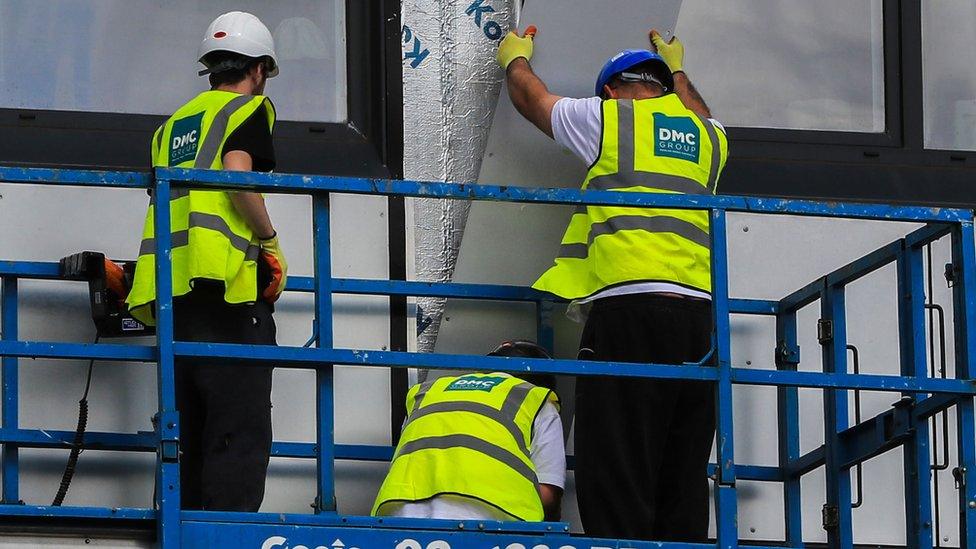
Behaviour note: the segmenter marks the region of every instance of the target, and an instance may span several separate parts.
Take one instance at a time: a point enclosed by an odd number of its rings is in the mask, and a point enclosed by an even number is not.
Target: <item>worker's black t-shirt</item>
[[[243,124],[233,131],[226,141],[223,148],[223,154],[236,150],[248,153],[253,158],[253,171],[270,172],[276,167],[276,160],[271,131],[268,126],[267,119],[266,107],[262,106],[251,115]]]

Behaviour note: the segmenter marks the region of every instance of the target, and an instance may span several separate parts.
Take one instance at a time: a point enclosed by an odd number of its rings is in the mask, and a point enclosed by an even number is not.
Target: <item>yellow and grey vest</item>
[[[457,495],[482,501],[519,520],[542,521],[544,514],[537,488],[536,470],[530,458],[532,428],[536,415],[548,400],[558,405],[558,400],[553,392],[501,373],[448,377],[412,387],[406,398],[408,416],[388,474],[379,491],[372,512],[373,516],[386,514],[383,507],[390,503],[423,501],[439,495]]]
[[[707,211],[646,208],[589,206],[576,209],[563,238],[556,262],[532,286],[568,299],[585,298],[611,286],[634,282],[668,282],[707,292],[711,291],[709,215]],[[602,103],[603,128],[599,156],[590,169],[581,188],[612,191],[696,194],[715,194],[717,181],[728,155],[728,142],[723,130],[684,106],[674,93],[657,98],[638,100],[607,100]]]
[[[193,279],[208,279],[224,282],[227,303],[243,303],[257,301],[257,261],[260,249],[258,241],[244,219],[235,209],[228,193],[223,191],[174,189],[170,195],[173,295],[178,296],[189,293]],[[228,136],[262,106],[266,106],[268,129],[273,130],[275,112],[270,100],[263,96],[252,96],[223,91],[205,91],[179,109],[155,132],[152,143],[152,162],[154,167],[172,167],[222,170],[223,148]],[[147,212],[133,285],[127,303],[133,316],[147,325],[155,325],[152,306],[156,296],[155,275],[154,207],[156,197],[152,198]]]

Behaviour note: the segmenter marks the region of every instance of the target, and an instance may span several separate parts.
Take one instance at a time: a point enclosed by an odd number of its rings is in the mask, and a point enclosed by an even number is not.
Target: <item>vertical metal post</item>
[[[715,389],[716,401],[716,452],[718,464],[714,492],[715,498],[717,533],[717,544],[719,548],[735,548],[738,542],[736,493],[735,486],[736,475],[734,458],[732,385],[731,378],[731,337],[730,324],[727,230],[726,211],[717,209],[711,211],[711,242],[712,298],[715,330],[714,335],[714,349],[718,378]]]
[[[537,333],[537,343],[552,353],[554,352],[554,334],[552,322],[552,317],[553,303],[550,301],[544,301],[540,300],[535,303],[536,307]]]
[[[927,347],[925,337],[925,288],[922,252],[921,247],[908,247],[898,256],[898,309],[901,376],[927,378]],[[916,423],[911,438],[905,443],[903,455],[904,467],[906,534],[909,547],[931,547],[933,542],[929,424],[927,420]],[[924,398],[925,394],[903,393],[903,395]]]
[[[18,389],[18,358],[5,356],[2,359],[2,427],[6,430],[17,429],[19,420]],[[2,340],[7,341],[16,341],[18,337],[18,281],[14,276],[3,277],[0,301],[2,316]],[[0,468],[2,468],[2,503],[9,504],[19,503],[19,449],[11,443],[3,444]]]
[[[849,427],[848,391],[836,389],[825,389],[824,394],[824,419],[826,458],[826,503],[823,509],[823,524],[828,536],[828,546],[835,548],[853,548],[850,468],[841,466],[841,449],[838,434]],[[824,288],[821,297],[821,320],[818,330],[822,351],[824,371],[828,373],[845,373],[847,369],[845,290],[843,286],[828,286]]]
[[[972,379],[975,371],[973,361],[976,360],[976,241],[972,222],[958,223],[952,233],[952,259],[955,276],[953,289],[954,317],[955,370],[957,379]],[[957,482],[959,498],[959,543],[961,547],[976,547],[976,477],[976,423],[972,398],[963,398],[957,402],[957,439],[958,467]]]
[[[800,457],[798,388],[794,387],[777,387],[779,467],[784,473],[784,497],[785,541],[789,547],[803,547],[801,492],[800,476],[785,475],[790,462]],[[796,311],[782,311],[777,315],[776,334],[777,342],[776,361],[777,369],[795,371],[799,359],[798,352]]]
[[[317,493],[315,509],[316,513],[328,512],[334,513],[336,509],[334,474],[334,401],[333,364],[321,364],[316,369],[316,413],[317,427],[316,434]],[[315,296],[315,317],[318,325],[317,348],[322,349],[333,349],[333,323],[330,218],[330,199],[328,193],[313,194],[313,229]]]
[[[173,350],[174,330],[173,322],[170,201],[170,180],[161,179],[156,181],[155,190],[154,220],[156,293],[157,381],[159,411],[155,419],[158,440],[156,489],[158,514],[157,531],[159,546],[164,549],[180,547],[180,532],[179,422],[175,404],[175,359]]]

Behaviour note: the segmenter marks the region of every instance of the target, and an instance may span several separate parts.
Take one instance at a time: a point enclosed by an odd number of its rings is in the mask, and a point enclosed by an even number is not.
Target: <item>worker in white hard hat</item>
[[[273,305],[286,285],[287,265],[262,195],[257,192],[173,189],[169,197],[152,197],[146,217],[133,286],[127,300],[132,316],[149,325],[154,325],[155,281],[154,203],[160,199],[169,199],[172,231],[172,280],[175,339],[185,341],[276,345]],[[279,73],[272,34],[256,16],[242,11],[222,14],[209,25],[199,51],[199,61],[206,67],[198,74],[209,76],[210,90],[202,92],[179,109],[155,132],[151,144],[152,166],[242,171],[272,171],[276,162],[272,135],[276,113],[270,100],[263,96],[266,81]],[[176,365],[176,400],[180,418],[181,501],[183,509],[258,511],[263,500],[271,443],[271,367],[239,366],[213,363],[205,359],[178,359]]]
[[[713,195],[728,154],[728,138],[683,70],[683,45],[676,39],[667,41],[652,29],[646,49],[627,49],[610,58],[599,73],[592,98],[568,98],[552,94],[530,66],[534,38],[510,33],[501,41],[497,59],[505,70],[510,100],[524,117],[590,167],[581,188],[605,191]],[[572,310],[588,312],[580,344],[580,359],[681,365],[707,362],[712,332],[709,216],[707,211],[601,206],[587,206],[573,213],[553,264],[532,286],[573,301]],[[586,376],[577,379],[575,438],[577,496],[582,524],[588,536],[665,541],[705,542],[708,533],[709,509],[706,469],[715,431],[715,405],[712,384],[698,381]]]

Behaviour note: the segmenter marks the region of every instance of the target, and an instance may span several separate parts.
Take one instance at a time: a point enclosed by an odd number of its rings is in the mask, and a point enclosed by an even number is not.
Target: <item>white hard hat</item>
[[[269,30],[257,17],[250,13],[237,11],[232,11],[218,16],[209,26],[199,49],[199,61],[205,65],[204,57],[213,52],[220,51],[232,52],[251,58],[270,57],[273,65],[268,73],[268,77],[275,77],[278,73],[278,64],[273,37]],[[207,72],[203,71],[201,75]]]

